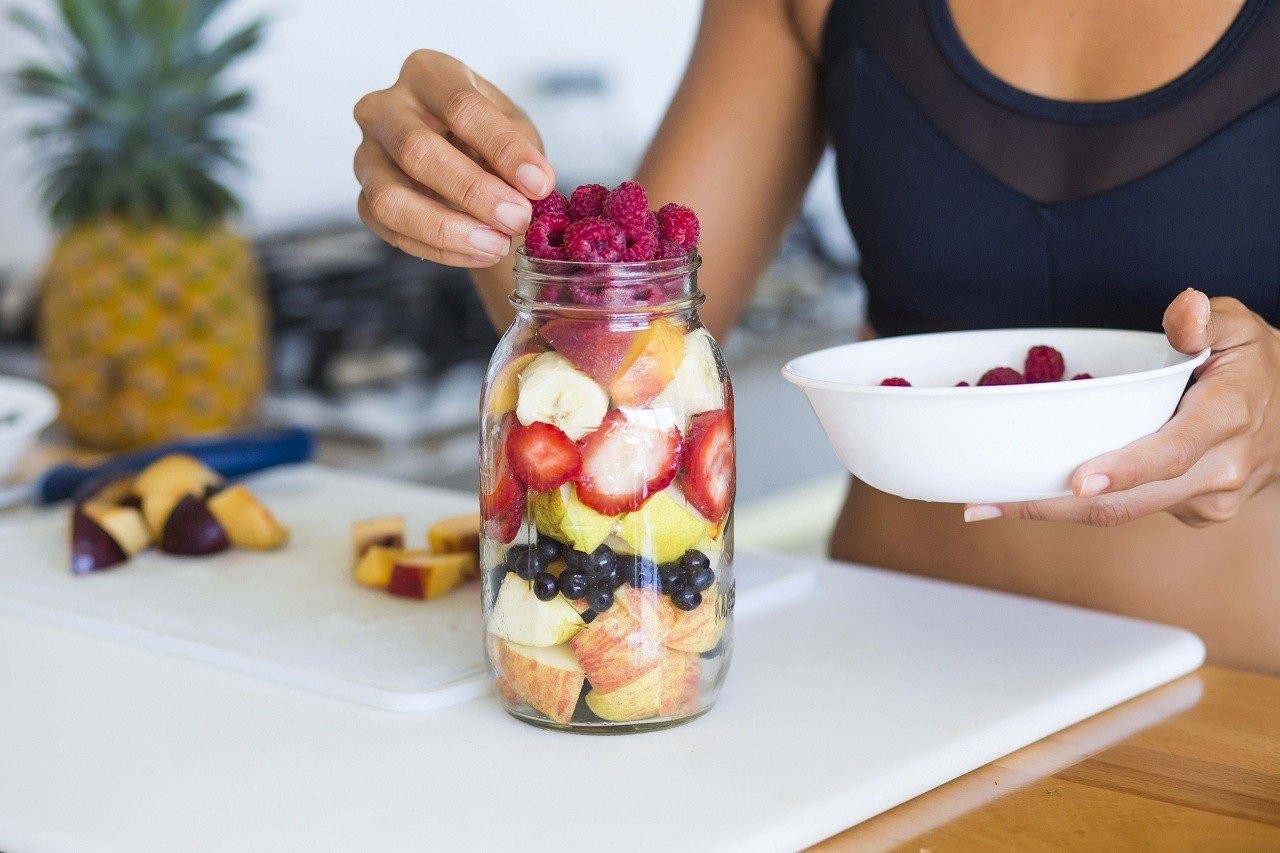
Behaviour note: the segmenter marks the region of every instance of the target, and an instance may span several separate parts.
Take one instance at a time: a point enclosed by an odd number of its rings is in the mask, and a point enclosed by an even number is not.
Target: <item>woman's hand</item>
[[[1164,316],[1164,329],[1171,344],[1180,352],[1191,354],[1210,347],[1210,359],[1196,371],[1197,380],[1183,397],[1173,418],[1157,433],[1085,463],[1072,475],[1072,497],[993,506],[966,506],[965,520],[974,521],[1000,517],[1077,522],[1110,527],[1163,510],[1196,528],[1233,518],[1247,499],[1277,478],[1280,456],[1280,332],[1233,298],[1213,298],[1188,288],[1171,303]]]
[[[530,200],[545,197],[554,187],[554,174],[541,149],[541,139],[525,113],[496,88],[454,58],[431,50],[419,50],[408,57],[394,86],[365,95],[355,106],[355,117],[364,135],[355,155],[354,171],[362,187],[358,203],[360,217],[378,236],[410,254],[454,266],[476,268],[493,266],[511,251],[511,237],[523,233],[531,220]]]

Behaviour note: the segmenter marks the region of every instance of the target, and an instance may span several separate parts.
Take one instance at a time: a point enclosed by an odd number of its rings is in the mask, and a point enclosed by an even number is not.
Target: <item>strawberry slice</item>
[[[523,504],[523,487],[512,470],[504,451],[509,435],[519,424],[514,412],[509,412],[502,419],[494,443],[482,442],[480,501],[482,519],[488,521],[508,515],[511,509],[519,502]]]
[[[598,428],[581,442],[581,469],[575,479],[577,495],[582,503],[602,514],[612,516],[638,509],[648,497],[669,485],[678,471],[682,444],[680,432],[676,427],[647,422],[636,414],[628,415],[624,410],[616,409],[607,414]]]
[[[719,522],[726,514],[732,501],[735,487],[735,459],[733,421],[729,410],[721,409],[696,415],[691,421],[682,474],[678,485],[689,503],[712,522]]]
[[[581,456],[577,446],[563,431],[554,425],[539,421],[535,421],[525,426],[515,426],[509,433],[506,443],[506,453],[510,466],[516,477],[532,490],[542,492],[558,488],[577,474],[581,466]]]
[[[491,518],[484,519],[483,524],[484,535],[490,539],[506,544],[512,542],[516,537],[524,522],[526,504],[524,490],[518,490],[515,502],[505,511]]]

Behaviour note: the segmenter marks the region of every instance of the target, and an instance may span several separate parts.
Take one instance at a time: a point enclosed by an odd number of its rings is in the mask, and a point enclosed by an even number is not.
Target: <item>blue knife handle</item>
[[[310,431],[298,427],[238,435],[228,438],[197,439],[175,442],[115,457],[106,463],[94,466],[59,465],[49,469],[40,477],[35,490],[34,501],[39,504],[53,503],[72,497],[80,486],[89,479],[111,474],[137,472],[154,460],[171,453],[186,453],[199,459],[225,477],[231,478],[278,465],[305,462],[314,455],[314,437]]]

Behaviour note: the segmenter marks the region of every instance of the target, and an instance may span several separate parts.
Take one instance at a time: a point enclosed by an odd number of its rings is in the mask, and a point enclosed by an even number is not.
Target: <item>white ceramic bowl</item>
[[[58,404],[52,392],[40,384],[15,377],[0,376],[0,477],[8,476],[23,454],[33,443],[39,432],[53,422],[58,412]]]
[[[851,473],[878,489],[907,498],[954,503],[994,503],[1039,499],[1068,494],[1070,474],[1083,462],[1157,431],[1173,414],[1193,370],[1208,358],[1208,351],[1191,357],[1172,350],[1163,334],[1119,330],[1046,328],[955,332],[878,339],[821,350],[790,361],[782,373],[803,390],[841,461]],[[1021,370],[1028,348],[1039,343],[1054,346],[1064,354],[1068,376],[1087,371],[1096,379],[1010,386],[954,387],[959,380],[975,383],[986,370],[1003,364]],[[914,387],[881,387],[878,382],[889,377],[906,377]]]

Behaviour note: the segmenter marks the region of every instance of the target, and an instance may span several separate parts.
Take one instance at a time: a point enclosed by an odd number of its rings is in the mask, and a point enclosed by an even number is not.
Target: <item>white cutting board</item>
[[[126,648],[0,618],[0,720],[0,762],[19,773],[0,772],[0,849],[103,850],[520,850],[524,851],[789,850],[799,849],[1200,665],[1204,646],[1184,630],[851,565],[741,553],[734,565],[743,577],[767,571],[811,580],[737,623],[733,664],[717,705],[703,718],[669,730],[625,737],[591,737],[547,731],[517,722],[488,695],[419,715],[398,714],[319,697]],[[425,502],[434,493],[404,487]]]
[[[429,602],[401,598],[357,585],[352,576],[351,525],[356,520],[387,515],[406,516],[408,547],[425,547],[428,523],[445,516],[476,511],[476,497],[312,464],[271,470],[245,481],[293,533],[288,547],[272,553],[230,551],[208,557],[186,558],[150,551],[121,566],[77,577],[68,572],[68,507],[0,513],[0,611],[197,660],[285,684],[389,710],[418,713],[481,696],[491,689],[484,665],[478,581]],[[740,615],[802,593],[813,573],[802,568],[758,565],[737,578]]]

